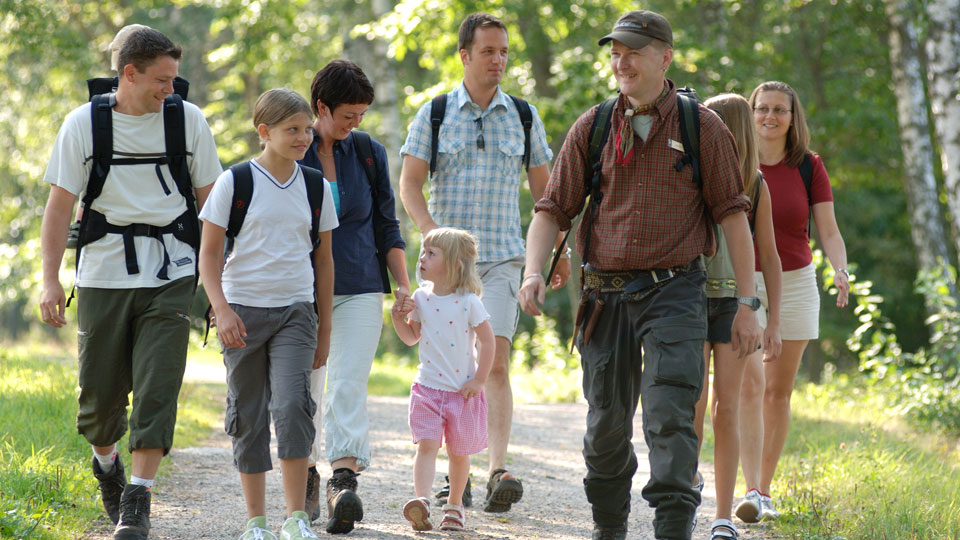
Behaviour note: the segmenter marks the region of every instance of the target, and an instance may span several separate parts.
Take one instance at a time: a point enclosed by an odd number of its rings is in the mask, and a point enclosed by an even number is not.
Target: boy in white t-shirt
[[[284,539],[317,538],[303,509],[307,477],[307,464],[315,434],[313,418],[317,406],[310,393],[310,373],[325,363],[329,348],[333,291],[333,267],[330,232],[338,223],[330,186],[316,171],[297,165],[312,141],[312,115],[306,100],[289,89],[273,89],[262,94],[255,105],[253,119],[264,151],[255,159],[234,168],[249,166],[254,189],[225,267],[223,263],[224,246],[237,179],[233,170],[226,171],[219,179],[200,217],[204,222],[199,270],[213,310],[227,370],[228,393],[225,429],[233,439],[234,464],[240,472],[248,518],[241,540],[276,538],[266,526],[265,473],[272,468],[269,445],[271,416],[276,429],[288,518],[281,527]],[[308,193],[319,186],[323,193],[316,238],[311,238],[313,218]]]
[[[41,236],[43,283],[40,305],[43,322],[59,328],[65,324],[66,296],[58,277],[76,197],[85,196],[85,221],[76,275],[80,395],[77,428],[93,447],[93,472],[99,482],[104,506],[116,527],[114,539],[145,539],[149,533],[150,492],[159,463],[172,446],[178,395],[184,373],[190,322],[188,313],[195,289],[196,245],[199,241],[194,200],[201,208],[221,169],[212,135],[200,108],[171,97],[182,50],[156,29],[142,28],[131,33],[118,54],[118,86],[115,94],[101,97],[103,109],[86,103],[70,113],[61,126],[44,179],[52,187],[44,214]],[[171,132],[175,139],[182,137],[185,152],[172,161],[167,158],[166,123],[164,110],[183,113],[182,133]],[[127,396],[132,390],[134,398],[129,420],[132,473],[128,484],[115,445],[127,429]],[[93,112],[99,110],[97,126],[112,135],[112,148],[100,137],[94,156]],[[95,186],[103,182],[98,196]]]
[[[476,269],[476,245],[472,236],[464,230],[443,227],[431,230],[424,238],[419,270],[426,285],[393,306],[392,319],[397,335],[408,345],[419,343],[420,365],[410,393],[409,422],[417,452],[414,468],[414,485],[416,497],[405,504],[402,513],[416,531],[430,530],[430,492],[435,472],[437,454],[445,438],[449,460],[450,491],[440,526],[440,530],[463,530],[465,518],[462,498],[468,479],[470,465],[469,456],[487,447],[487,407],[483,389],[493,362],[495,339],[488,315],[479,297],[482,285]]]

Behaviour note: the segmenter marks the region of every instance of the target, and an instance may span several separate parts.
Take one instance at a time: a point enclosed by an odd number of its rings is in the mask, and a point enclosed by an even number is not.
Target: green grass
[[[88,527],[108,524],[99,500],[95,481],[90,472],[91,449],[76,430],[77,388],[76,359],[63,353],[37,347],[4,347],[0,351],[0,538],[22,538],[54,540],[79,538]],[[196,444],[220,421],[224,393],[223,384],[185,384],[180,396],[175,442],[178,447]],[[118,446],[125,453],[127,441],[125,436]]]
[[[934,433],[923,433],[907,427],[870,396],[870,392],[842,378],[827,386],[799,385],[792,400],[793,416],[787,443],[771,490],[784,517],[770,529],[780,538],[812,540],[960,540],[960,447],[957,440]],[[712,430],[709,426],[701,458],[712,462]],[[741,476],[736,493],[742,494],[744,489]]]

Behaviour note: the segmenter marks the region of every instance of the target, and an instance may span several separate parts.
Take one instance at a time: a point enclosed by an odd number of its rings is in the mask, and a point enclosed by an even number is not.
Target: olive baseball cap
[[[665,42],[673,47],[672,32],[669,22],[663,16],[648,10],[630,11],[619,18],[613,29],[610,33],[599,40],[599,45],[603,45],[612,40],[618,41],[631,49],[641,49],[647,45],[655,38]]]

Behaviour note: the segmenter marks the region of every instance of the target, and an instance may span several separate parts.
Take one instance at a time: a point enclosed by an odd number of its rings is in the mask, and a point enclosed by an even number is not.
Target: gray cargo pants
[[[632,478],[638,466],[632,443],[633,419],[639,399],[641,403],[644,435],[648,447],[651,473],[642,495],[655,510],[654,528],[657,539],[689,539],[691,521],[700,502],[700,494],[691,485],[697,466],[697,439],[694,429],[694,409],[701,390],[704,366],[702,350],[706,334],[704,271],[694,271],[656,284],[627,297],[623,292],[584,291],[589,297],[585,313],[586,321],[597,308],[597,299],[605,304],[585,345],[583,332],[577,338],[583,370],[583,391],[589,405],[583,453],[587,468],[584,484],[587,497],[592,506],[594,521],[601,526],[625,526],[629,512]]]

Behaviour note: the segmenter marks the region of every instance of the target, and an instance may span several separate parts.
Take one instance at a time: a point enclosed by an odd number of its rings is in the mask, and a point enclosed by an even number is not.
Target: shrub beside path
[[[581,452],[587,406],[580,404],[516,405],[510,451],[509,469],[523,479],[525,493],[522,501],[505,514],[489,514],[481,511],[486,479],[486,453],[474,457],[472,470],[475,505],[467,509],[466,530],[461,533],[440,532],[415,533],[401,515],[402,504],[413,496],[412,469],[415,451],[407,425],[407,398],[371,396],[368,401],[371,423],[372,467],[359,476],[359,492],[364,504],[364,518],[353,532],[341,537],[354,540],[419,538],[424,539],[559,539],[590,538],[593,524],[581,482],[585,471]],[[152,540],[208,539],[236,539],[241,533],[247,519],[238,474],[233,466],[230,441],[219,425],[202,447],[175,448],[168,457],[167,474],[158,480],[152,504]],[[648,477],[648,463],[638,415],[635,421],[634,440],[640,467],[634,479],[628,538],[653,539],[651,522],[654,514],[639,494]],[[283,497],[275,446],[273,471],[267,475],[268,524],[277,533],[283,517]],[[707,481],[694,540],[710,539],[709,526],[715,512],[712,465],[700,465]],[[109,540],[112,532],[105,517],[90,532],[84,540]],[[740,538],[761,539],[765,527],[755,526]],[[448,462],[438,460],[436,488],[441,486]],[[323,531],[323,518],[314,523],[314,531],[322,538],[334,538]],[[435,526],[439,524],[441,512],[435,505],[432,513]],[[321,469],[324,479],[330,473]]]

